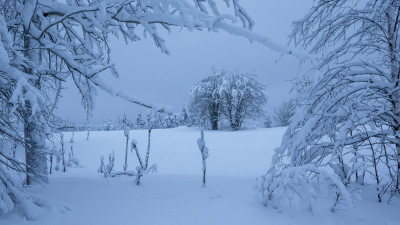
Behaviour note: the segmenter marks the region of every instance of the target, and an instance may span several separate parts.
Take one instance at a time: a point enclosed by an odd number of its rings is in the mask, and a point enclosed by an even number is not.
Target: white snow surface
[[[86,140],[87,132],[75,132],[74,141],[74,153],[84,168],[70,168],[66,173],[56,172],[50,176],[50,183],[44,186],[38,185],[27,188],[28,192],[46,202],[45,206],[37,215],[36,220],[26,220],[17,212],[0,216],[0,225],[34,224],[39,225],[126,225],[136,224],[147,225],[188,225],[192,224],[207,225],[259,225],[307,225],[321,224],[332,225],[358,225],[400,225],[398,214],[400,207],[400,201],[396,198],[389,204],[376,202],[373,187],[367,187],[361,196],[363,200],[356,200],[353,208],[332,213],[328,211],[318,211],[313,214],[307,211],[291,209],[282,212],[269,207],[264,207],[257,195],[257,178],[266,172],[269,166],[274,149],[279,146],[285,128],[275,128],[238,131],[205,131],[205,140],[210,149],[207,168],[207,186],[202,188],[202,160],[196,141],[200,134],[200,128],[179,127],[173,129],[153,130],[149,164],[157,163],[159,171],[142,177],[140,186],[136,186],[134,177],[123,177],[107,178],[96,172],[100,165],[100,156],[115,152],[115,170],[123,171],[126,138],[123,131],[90,132],[90,140]],[[144,155],[147,144],[147,130],[130,130],[130,138],[137,139],[139,151]],[[138,164],[134,151],[128,154],[128,170],[133,170]],[[65,133],[65,139],[69,140],[71,133]],[[66,143],[67,150],[70,143]]]

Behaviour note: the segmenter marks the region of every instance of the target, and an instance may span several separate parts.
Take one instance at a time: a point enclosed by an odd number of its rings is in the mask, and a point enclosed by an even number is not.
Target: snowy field
[[[125,139],[123,131],[91,132],[89,141],[86,140],[86,132],[76,132],[74,138],[74,152],[84,168],[68,168],[67,173],[57,172],[50,176],[50,184],[45,186],[36,185],[27,190],[49,203],[39,212],[35,221],[28,221],[16,213],[0,217],[0,225],[34,224],[39,225],[130,225],[134,224],[165,225],[188,225],[192,224],[207,225],[220,225],[224,224],[235,225],[290,225],[338,224],[361,225],[399,225],[398,214],[400,210],[400,203],[397,198],[389,204],[377,202],[373,194],[363,194],[364,198],[356,201],[353,208],[332,213],[328,211],[318,211],[313,215],[308,212],[294,209],[282,212],[262,205],[261,201],[257,196],[257,177],[266,172],[274,150],[280,143],[284,128],[259,129],[234,132],[228,131],[205,131],[205,139],[210,155],[207,161],[207,186],[203,188],[201,182],[201,156],[195,140],[200,137],[200,130],[196,128],[179,128],[152,131],[150,163],[157,163],[158,172],[145,175],[140,186],[136,186],[133,177],[105,178],[97,171],[100,165],[100,158],[103,154],[107,160],[108,153],[115,152],[115,170],[122,170],[125,151]],[[144,157],[147,141],[147,130],[132,130],[129,136],[137,140],[139,149]],[[128,154],[128,169],[134,169],[138,164],[135,152]],[[65,133],[66,149],[70,148],[69,140],[72,133]],[[373,191],[373,187],[368,187],[365,192]]]

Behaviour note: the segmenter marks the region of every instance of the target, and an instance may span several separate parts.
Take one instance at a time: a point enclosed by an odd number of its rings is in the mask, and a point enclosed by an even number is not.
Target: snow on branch
[[[282,207],[286,204],[291,205],[295,204],[306,208],[312,212],[318,208],[317,199],[321,197],[321,193],[327,190],[333,190],[335,196],[330,207],[333,212],[338,204],[343,204],[347,206],[352,206],[353,204],[351,196],[347,188],[337,176],[323,169],[310,164],[300,166],[288,167],[279,171],[272,169],[264,176],[262,178],[262,193],[265,205],[272,205],[275,207]],[[329,186],[334,188],[325,188]]]
[[[239,27],[222,21],[220,21],[215,24],[216,27],[221,29],[233,35],[240,36],[241,36],[247,39],[252,42],[256,42],[261,44],[270,49],[281,54],[282,56],[285,55],[293,55],[298,60],[302,62],[303,61],[310,60],[310,56],[294,51],[293,50],[278,44],[268,38],[254,32],[250,30]]]
[[[202,156],[202,161],[203,179],[203,188],[206,184],[206,160],[209,156],[208,150],[209,151],[208,147],[206,145],[204,137],[204,130],[201,130],[201,137],[197,139],[197,144]]]
[[[184,0],[167,0],[139,1],[133,0],[123,1],[119,0],[83,2],[68,1],[67,3],[52,1],[39,0],[36,5],[28,1],[23,7],[26,16],[21,19],[30,36],[40,44],[41,48],[60,58],[65,64],[66,68],[65,72],[82,76],[82,80],[90,80],[97,86],[110,94],[147,108],[155,108],[154,105],[147,104],[123,91],[114,89],[100,81],[97,74],[109,69],[116,75],[116,70],[110,59],[109,36],[113,35],[117,37],[121,35],[126,40],[136,41],[141,39],[137,33],[141,31],[153,38],[156,46],[164,53],[169,53],[165,41],[160,35],[158,31],[164,28],[170,30],[170,26],[183,27],[191,31],[195,29],[200,30],[204,28],[210,31],[218,32],[219,29],[234,35],[246,38],[252,42],[257,42],[282,55],[292,55],[300,61],[305,61],[309,57],[293,51],[285,47],[280,46],[269,39],[251,31],[255,23],[250,16],[237,0],[224,0],[227,7],[233,6],[232,14],[221,14],[214,0],[203,1],[195,0],[194,4]],[[241,21],[242,25],[236,25],[236,18]],[[39,21],[32,23],[32,17]],[[164,109],[155,109],[162,112]]]
[[[112,86],[103,81],[100,77],[96,77],[91,79],[92,82],[97,86],[112,96],[119,97],[127,101],[138,105],[147,108],[152,109],[158,112],[165,112],[168,110],[167,109],[161,106],[152,104],[147,104],[145,103],[141,100],[132,96],[131,94],[125,91]]]

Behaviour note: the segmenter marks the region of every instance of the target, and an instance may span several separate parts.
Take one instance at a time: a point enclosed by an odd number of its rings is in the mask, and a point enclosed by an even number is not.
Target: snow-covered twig
[[[208,157],[209,156],[208,149],[205,144],[204,135],[204,130],[202,130],[201,133],[201,137],[197,139],[197,143],[202,156],[202,162],[203,180],[203,186],[207,185],[206,184],[206,160]]]
[[[136,153],[139,164],[140,165],[136,167],[137,174],[136,172],[136,184],[139,185],[140,185],[140,180],[142,176],[149,173],[150,172],[156,172],[157,170],[157,164],[154,164],[149,167],[150,147],[151,137],[151,133],[152,129],[149,129],[148,132],[148,142],[146,154],[144,164],[138,149],[136,140],[134,138],[131,142],[131,149],[134,149]]]

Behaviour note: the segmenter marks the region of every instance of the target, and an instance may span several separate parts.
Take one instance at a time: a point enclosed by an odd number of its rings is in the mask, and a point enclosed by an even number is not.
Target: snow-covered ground
[[[162,225],[187,225],[194,224],[209,225],[234,224],[247,225],[268,224],[272,225],[305,224],[309,225],[320,224],[344,224],[399,225],[400,200],[396,199],[389,204],[377,202],[374,196],[372,187],[366,189],[363,200],[356,200],[354,208],[336,212],[318,211],[313,215],[308,212],[294,209],[282,212],[263,206],[257,195],[255,180],[267,170],[275,147],[280,144],[284,128],[259,129],[234,132],[228,131],[205,131],[205,139],[210,155],[207,161],[207,186],[202,188],[201,157],[196,141],[200,136],[200,130],[196,128],[180,128],[152,131],[150,163],[158,163],[158,172],[145,175],[140,186],[136,186],[133,177],[105,178],[96,171],[100,165],[100,157],[104,154],[106,164],[108,153],[115,152],[115,170],[122,170],[125,151],[125,138],[123,131],[91,132],[89,141],[86,140],[86,132],[76,132],[74,138],[74,152],[84,168],[69,168],[67,173],[57,172],[50,176],[50,184],[43,186],[37,185],[29,188],[28,191],[48,202],[52,207],[43,207],[35,221],[28,221],[16,213],[0,217],[0,225],[28,224],[47,225],[123,225],[139,224]],[[147,144],[147,130],[132,130],[129,136],[137,140],[139,149],[144,157]],[[135,153],[129,153],[128,169],[134,169],[138,164]],[[71,134],[66,132],[65,136],[67,153],[70,146],[69,141]]]

